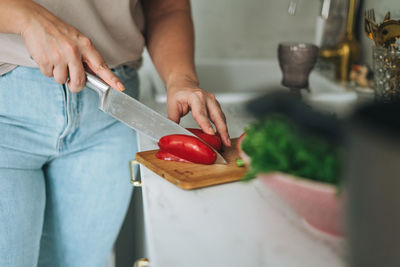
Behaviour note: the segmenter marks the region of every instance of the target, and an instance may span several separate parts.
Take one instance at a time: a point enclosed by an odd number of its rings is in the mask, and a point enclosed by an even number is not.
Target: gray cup
[[[300,91],[300,89],[309,89],[309,84],[308,79],[311,71],[316,63],[319,49],[316,45],[304,43],[280,43],[278,47],[278,57],[280,66],[283,76],[282,81],[282,85],[286,86],[292,90]]]

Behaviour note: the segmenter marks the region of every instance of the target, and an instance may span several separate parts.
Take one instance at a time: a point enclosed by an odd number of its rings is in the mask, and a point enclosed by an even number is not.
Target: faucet
[[[335,65],[335,75],[337,80],[342,81],[347,81],[349,76],[350,66],[358,60],[360,53],[360,46],[357,40],[355,39],[353,30],[354,26],[356,10],[356,0],[349,0],[348,12],[347,17],[345,38],[340,42],[333,48],[321,48],[319,51],[319,57],[333,62]],[[325,20],[328,18],[331,0],[322,0],[322,5],[320,17]],[[297,0],[291,0],[289,6],[288,13],[291,15],[295,15],[297,4]]]
[[[330,6],[331,0],[321,0],[322,3],[321,8],[321,17],[325,20],[328,18]],[[299,0],[290,0],[289,8],[288,9],[288,13],[293,16],[295,15],[297,7],[297,1]]]
[[[319,51],[319,57],[333,62],[335,65],[335,73],[336,79],[343,82],[348,81],[350,69],[351,65],[355,63],[359,59],[360,53],[360,45],[354,36],[354,31],[353,33],[356,10],[356,0],[349,0],[348,13],[347,17],[345,38],[340,42],[333,48],[321,48]]]

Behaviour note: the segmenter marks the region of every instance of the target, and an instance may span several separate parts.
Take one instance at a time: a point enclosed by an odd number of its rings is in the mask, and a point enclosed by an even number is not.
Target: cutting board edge
[[[228,176],[224,177],[219,177],[215,180],[211,179],[198,180],[194,182],[186,179],[181,173],[178,177],[168,168],[160,168],[160,165],[158,161],[165,162],[154,157],[158,149],[143,151],[136,153],[136,161],[154,173],[160,176],[169,182],[177,186],[182,189],[186,190],[190,190],[208,187],[223,184],[240,181],[245,174],[248,168],[239,168],[242,170],[230,171],[227,172]],[[188,163],[174,162],[170,164],[176,164],[181,165],[181,167],[187,170],[189,165],[193,165],[194,168],[199,166],[199,164]],[[232,139],[232,144],[231,151],[235,149],[235,145],[237,138]],[[229,164],[236,166],[235,162]]]
[[[241,177],[237,177],[237,179],[233,180],[232,179],[228,180],[220,180],[214,183],[209,183],[209,180],[204,180],[204,184],[200,184],[194,185],[192,183],[184,181],[171,178],[168,172],[162,171],[164,170],[155,171],[156,167],[151,164],[152,163],[143,159],[139,152],[136,157],[136,161],[138,162],[148,169],[154,173],[158,175],[175,185],[185,190],[192,190],[204,188],[212,186],[225,184],[240,181]],[[181,163],[184,164],[188,164],[186,163]],[[149,151],[144,151],[147,152]]]

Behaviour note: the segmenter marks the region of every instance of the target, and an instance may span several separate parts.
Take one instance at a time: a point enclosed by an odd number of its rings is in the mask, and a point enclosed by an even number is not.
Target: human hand
[[[82,90],[86,81],[84,67],[84,63],[94,73],[96,74],[112,87],[121,91],[125,89],[123,85],[120,81],[109,68],[100,54],[96,49],[89,38],[84,35],[72,26],[64,22],[33,1],[19,1],[24,3],[23,10],[28,22],[21,33],[28,51],[33,59],[38,65],[42,73],[48,77],[53,77],[57,83],[62,84],[67,82],[68,87],[71,92],[78,92]]]
[[[178,123],[179,123],[181,117],[185,116],[190,111],[192,112],[192,116],[204,132],[208,134],[216,134],[211,124],[212,121],[218,131],[225,146],[231,146],[231,143],[226,123],[226,118],[219,104],[214,95],[201,89],[195,81],[184,81],[186,82],[173,84],[168,86],[167,101],[168,118]]]

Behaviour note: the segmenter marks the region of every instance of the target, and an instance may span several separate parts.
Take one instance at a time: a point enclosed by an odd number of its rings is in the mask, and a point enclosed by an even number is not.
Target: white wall
[[[284,41],[291,41],[314,42],[315,21],[320,9],[320,0],[298,0],[298,5],[296,16],[290,16],[288,13],[289,0],[191,0],[196,33],[196,58],[270,58],[276,57],[276,52],[278,43]]]
[[[196,33],[196,58],[276,58],[277,43],[284,41],[293,41],[314,42],[315,24],[316,18],[320,11],[320,0],[298,0],[298,5],[296,16],[290,16],[287,11],[290,0],[191,0]],[[378,21],[382,20],[385,13],[390,10],[394,18],[400,19],[400,0],[364,0],[362,8],[375,8]],[[362,32],[361,36],[362,61],[369,63],[372,54],[371,47],[373,43]],[[363,21],[359,26],[363,27]]]

